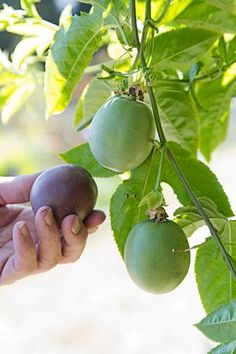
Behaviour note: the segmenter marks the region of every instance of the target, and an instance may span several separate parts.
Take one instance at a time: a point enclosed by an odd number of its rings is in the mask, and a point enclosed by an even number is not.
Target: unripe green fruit
[[[188,240],[182,230],[174,221],[167,221],[158,223],[154,220],[149,220],[138,223],[129,233],[125,246],[124,258],[128,272],[135,283],[146,291],[158,294],[169,292],[178,286],[185,277],[188,271],[190,263],[190,251],[183,252],[189,248]]]
[[[102,166],[115,171],[122,172],[133,169],[139,165],[147,158],[151,151],[155,134],[153,114],[147,105],[139,101],[134,100],[127,96],[118,96],[110,99],[98,110],[93,119],[91,126],[89,141],[90,148],[95,158]]]

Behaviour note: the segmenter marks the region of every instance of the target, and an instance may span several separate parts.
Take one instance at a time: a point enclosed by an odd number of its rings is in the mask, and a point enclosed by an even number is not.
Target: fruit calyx
[[[127,89],[129,90],[119,90],[114,92],[115,95],[123,96],[127,97],[127,96],[131,98],[129,99],[136,100],[143,102],[144,100],[144,92],[140,87],[136,86],[131,86]]]
[[[154,210],[150,210],[150,208],[147,212],[148,218],[150,220],[154,220],[158,223],[161,223],[167,221],[168,215],[166,212],[166,211],[163,206],[160,206]]]

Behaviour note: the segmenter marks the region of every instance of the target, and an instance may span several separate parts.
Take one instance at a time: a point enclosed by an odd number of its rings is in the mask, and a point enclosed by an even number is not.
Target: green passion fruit
[[[95,205],[97,197],[97,186],[91,175],[84,169],[78,166],[68,164],[66,165],[59,165],[48,169],[41,174],[39,176],[35,181],[31,190],[30,198],[32,209],[35,214],[40,207],[47,206],[51,208],[58,224],[60,226],[61,222],[65,216],[72,214],[77,214],[82,220],[91,213]]]
[[[125,245],[124,258],[129,275],[138,286],[151,293],[159,294],[169,292],[176,288],[182,281],[185,277],[188,271],[190,263],[190,252],[186,251],[189,247],[188,241],[183,231],[175,222],[167,220],[159,223],[154,220],[146,220],[135,225],[129,234]]]
[[[111,170],[122,172],[133,169],[139,165],[147,158],[151,151],[155,134],[154,119],[151,111],[147,105],[140,101],[135,100],[127,96],[116,96],[111,98],[98,110],[93,119],[89,139],[89,143],[92,153],[99,164]]]

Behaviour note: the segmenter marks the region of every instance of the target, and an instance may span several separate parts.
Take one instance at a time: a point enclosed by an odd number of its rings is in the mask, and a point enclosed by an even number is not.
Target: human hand
[[[9,284],[27,276],[47,271],[60,263],[68,263],[76,261],[80,256],[85,246],[88,233],[94,232],[98,226],[105,220],[105,215],[102,211],[94,210],[83,222],[75,215],[70,215],[64,218],[60,229],[59,229],[53,216],[52,210],[46,206],[39,209],[35,216],[29,206],[18,205],[28,202],[32,186],[38,174],[31,175],[21,176],[12,179],[4,178],[0,179],[0,285]]]

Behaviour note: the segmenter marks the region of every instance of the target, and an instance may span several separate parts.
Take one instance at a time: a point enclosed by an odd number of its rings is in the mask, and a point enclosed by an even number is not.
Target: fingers
[[[19,176],[4,182],[0,182],[0,205],[2,206],[7,204],[24,203],[28,202],[29,200],[30,192],[33,184],[36,178],[38,177],[39,173],[35,173],[37,174]]]
[[[37,257],[35,244],[30,234],[27,226],[25,222],[17,223],[13,232],[14,256],[14,265],[16,270],[19,275],[26,275],[30,274],[36,270],[37,264]]]
[[[53,215],[51,209],[47,207],[43,207],[38,210],[35,218],[35,222],[36,230],[38,237],[39,241],[38,248],[38,272],[46,271],[52,268],[58,264],[62,257],[61,248],[61,234]]]
[[[65,218],[62,223],[62,232],[64,236],[64,240],[62,242],[62,259],[60,263],[66,263],[75,262],[81,255],[86,244],[88,233],[94,232],[101,223],[105,220],[106,216],[102,211],[94,210],[83,222],[76,216],[70,215]]]
[[[62,231],[64,238],[62,241],[62,258],[61,263],[69,263],[74,262],[79,259],[81,255],[86,244],[87,237],[88,233],[86,228],[78,216],[73,215],[69,215],[63,220],[62,225]]]
[[[8,256],[3,267],[1,274],[0,280],[0,284],[8,284],[25,277],[35,272],[37,265],[37,257],[35,245],[33,240],[30,234],[26,223],[22,222],[18,222],[14,227],[13,232],[13,246],[14,254]]]
[[[104,221],[105,217],[104,213],[100,211],[95,211],[90,214],[83,223],[77,215],[69,215],[63,220],[60,231],[53,215],[51,209],[47,207],[41,207],[38,211],[35,217],[35,227],[37,236],[39,241],[37,246],[25,222],[21,221],[16,224],[13,229],[13,241],[9,242],[9,247],[5,247],[6,254],[3,255],[1,265],[0,285],[9,284],[14,282],[29,275],[46,271],[54,267],[59,263],[68,263],[75,262],[81,255],[86,244],[89,229],[90,231],[95,228]]]
[[[105,213],[99,210],[95,210],[84,220],[84,224],[88,230],[89,233],[96,231],[96,230],[100,224],[102,224],[106,218],[106,217]]]

